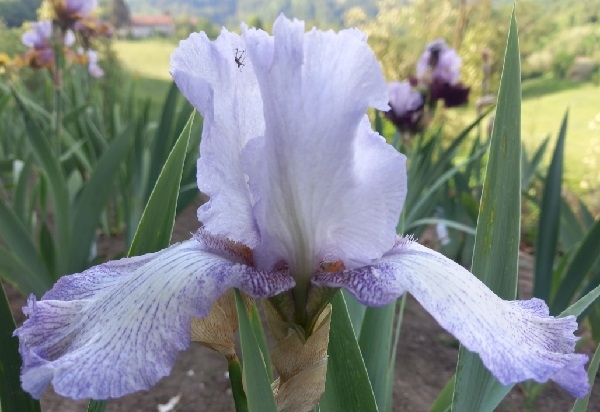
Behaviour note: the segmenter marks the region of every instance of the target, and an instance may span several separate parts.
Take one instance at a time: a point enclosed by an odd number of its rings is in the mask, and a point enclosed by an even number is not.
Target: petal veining
[[[204,33],[194,33],[186,40],[182,41],[171,57],[171,74],[182,93],[202,115],[204,119],[197,174],[198,188],[210,197],[209,202],[199,208],[198,217],[208,231],[254,247],[258,242],[258,234],[251,208],[251,201],[244,173],[241,166],[240,153],[248,140],[264,133],[264,122],[262,112],[262,102],[251,60],[247,59],[243,40],[236,34],[223,29],[219,37],[212,43]]]
[[[444,256],[413,241],[401,239],[393,249],[372,265],[344,272],[321,274],[312,281],[321,286],[345,287],[363,303],[369,305],[383,305],[390,302],[405,291],[411,293],[436,320],[468,349],[479,354],[484,364],[503,385],[531,379],[542,382],[552,379],[575,396],[584,397],[589,391],[588,377],[583,366],[587,361],[587,356],[574,353],[576,338],[573,334],[577,327],[575,317],[555,318],[549,315],[545,302],[535,298],[527,301],[505,301],[499,298],[478,279],[464,268]]]
[[[207,316],[215,300],[231,287],[237,287],[254,297],[270,296],[294,286],[293,279],[284,274],[258,272],[246,265],[214,253],[214,248],[208,249],[197,237],[156,253],[111,262],[93,267],[79,274],[63,277],[39,302],[32,296],[24,310],[29,318],[15,333],[20,339],[20,352],[23,359],[22,387],[38,399],[48,383],[52,382],[57,393],[77,399],[86,398],[102,399],[118,397],[135,391],[147,389],[169,373],[178,352],[189,346],[191,318]]]
[[[254,211],[262,239],[256,250],[257,262],[261,267],[268,267],[283,259],[297,275],[311,275],[320,260],[343,260],[346,267],[356,267],[380,256],[393,245],[396,225],[405,195],[406,177],[404,158],[372,130],[365,114],[368,106],[389,109],[387,86],[379,65],[365,41],[365,36],[357,30],[346,30],[338,33],[313,30],[306,33],[302,22],[281,17],[276,20],[272,39],[261,31],[246,29],[243,34],[246,40],[248,55],[254,66],[262,96],[265,122],[265,134],[249,143],[243,154],[245,169],[255,201]]]

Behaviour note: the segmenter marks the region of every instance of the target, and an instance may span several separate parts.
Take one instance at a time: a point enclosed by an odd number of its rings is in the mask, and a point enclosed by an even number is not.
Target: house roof
[[[158,26],[173,25],[173,16],[164,14],[166,15],[135,15],[131,17],[131,26]]]

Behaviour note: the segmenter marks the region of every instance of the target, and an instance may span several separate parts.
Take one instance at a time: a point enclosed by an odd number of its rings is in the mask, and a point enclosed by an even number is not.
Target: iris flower
[[[99,78],[104,76],[104,72],[98,63],[98,53],[93,50],[87,50],[86,54],[87,60],[88,70],[91,76],[95,78]]]
[[[470,89],[459,82],[462,59],[455,50],[447,45],[444,39],[437,39],[427,45],[416,66],[417,80],[429,93],[429,99],[432,101],[443,99],[446,107],[455,107],[467,103]]]
[[[52,0],[54,15],[56,24],[64,31],[71,29],[78,33],[81,41],[86,49],[90,49],[92,38],[100,36],[109,37],[112,35],[112,27],[107,23],[97,17],[94,13],[98,6],[97,0]]]
[[[503,301],[467,270],[445,257],[408,238],[398,238],[395,229],[407,191],[405,158],[373,131],[365,113],[368,106],[387,111],[389,96],[381,68],[360,30],[305,31],[303,22],[280,17],[275,21],[272,34],[243,26],[241,36],[224,29],[215,41],[198,32],[181,42],[171,57],[171,73],[182,93],[204,117],[197,176],[199,189],[211,197],[197,212],[203,228],[190,239],[156,253],[104,263],[77,274],[63,277],[39,302],[32,295],[25,310],[29,318],[17,331],[23,363],[22,386],[37,399],[51,381],[57,393],[74,398],[110,398],[149,388],[170,371],[178,352],[189,346],[191,318],[207,316],[214,301],[230,288],[238,288],[256,299],[278,296],[270,301],[292,303],[292,320],[304,328],[310,320],[314,301],[329,288],[345,288],[365,305],[387,305],[407,291],[470,350],[478,353],[486,367],[504,384],[530,379],[542,382],[552,379],[578,397],[588,393],[588,381],[583,366],[588,357],[574,353],[576,322],[574,317],[556,319],[548,315],[548,308],[541,300]]]
[[[385,116],[392,121],[399,130],[405,132],[417,133],[423,128],[424,102],[423,96],[418,90],[414,89],[409,81],[401,82],[388,82],[389,98],[390,111],[385,112]]]
[[[89,16],[98,6],[97,0],[63,0],[62,4],[65,10],[67,10],[70,14],[77,15],[85,17]]]
[[[455,50],[447,45],[444,39],[436,39],[427,45],[418,62],[416,67],[417,77],[422,78],[428,71],[433,70],[433,77],[439,81],[453,85],[457,83],[459,79],[462,59]]]
[[[31,66],[35,68],[49,68],[53,66],[54,62],[54,50],[51,41],[53,27],[52,26],[52,21],[47,20],[32,23],[31,29],[23,34],[21,39],[22,43],[30,48],[22,58]],[[72,31],[68,30],[64,35],[63,42],[64,46],[71,47],[75,42],[75,37]]]
[[[56,20],[59,26],[64,30],[69,28],[73,28],[73,24],[80,19],[92,18],[92,13],[98,6],[97,0],[52,0],[52,4]]]

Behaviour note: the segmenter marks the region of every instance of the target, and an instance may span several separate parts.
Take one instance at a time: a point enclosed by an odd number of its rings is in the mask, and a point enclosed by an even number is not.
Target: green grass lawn
[[[546,136],[550,135],[553,143],[559,130],[564,113],[568,108],[569,112],[565,153],[565,177],[567,186],[573,191],[586,197],[588,204],[598,210],[600,206],[598,195],[600,191],[600,87],[589,83],[572,85],[569,89],[563,82],[554,82],[550,80],[535,80],[523,84],[522,121],[522,138],[528,148],[536,147]],[[542,82],[547,84],[546,90],[558,90],[547,94],[531,93],[532,89],[539,89]]]
[[[114,49],[126,68],[134,74],[142,77],[166,81],[169,82],[171,78],[169,74],[169,61],[170,55],[177,46],[178,42],[174,40],[166,39],[149,39],[147,40],[118,40],[114,42]]]
[[[162,103],[165,97],[172,80],[169,71],[169,61],[171,52],[177,47],[178,42],[174,40],[164,39],[150,39],[146,40],[116,40],[114,43],[114,49],[119,59],[125,68],[131,72],[136,83],[136,92],[141,100],[151,99],[153,106],[152,113],[160,113]]]
[[[564,181],[568,189],[580,196],[596,213],[600,212],[600,87],[591,83],[575,83],[564,80],[546,79],[532,79],[522,83],[521,137],[530,156],[546,137],[550,136],[550,142],[544,160],[545,165],[549,164],[560,127],[565,111],[569,110],[564,163]],[[475,119],[475,109],[471,106],[448,110],[445,114],[449,120],[448,126],[456,133],[463,129],[467,124]],[[472,102],[477,98],[473,95]]]

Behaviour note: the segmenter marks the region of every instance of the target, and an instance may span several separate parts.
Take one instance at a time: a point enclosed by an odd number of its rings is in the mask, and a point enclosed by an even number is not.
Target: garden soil
[[[426,412],[455,370],[458,348],[456,340],[442,329],[432,317],[413,299],[409,298],[406,306],[398,351],[394,388],[394,411]],[[169,412],[215,412],[234,411],[227,371],[227,363],[221,356],[192,342],[189,349],[180,353],[170,376],[164,378],[150,390],[140,392],[108,402],[107,412],[144,412],[148,411]],[[574,399],[551,382],[531,405],[527,405],[525,393],[526,387],[518,384],[496,410],[502,412],[541,411],[555,412],[571,411]],[[49,388],[41,399],[43,412],[86,412],[87,401],[68,400],[57,395]],[[178,216],[173,235],[173,242],[185,240],[197,229],[196,208],[199,204],[193,204]],[[520,290],[531,290],[532,258],[523,254],[520,264]],[[26,302],[13,288],[6,287],[17,324],[22,323],[25,319],[20,309]],[[106,256],[112,256],[123,248],[123,241],[118,239],[105,240],[101,242],[99,251]],[[589,412],[600,412],[600,383],[597,383],[591,397]],[[588,344],[582,349],[591,355],[594,347]]]

